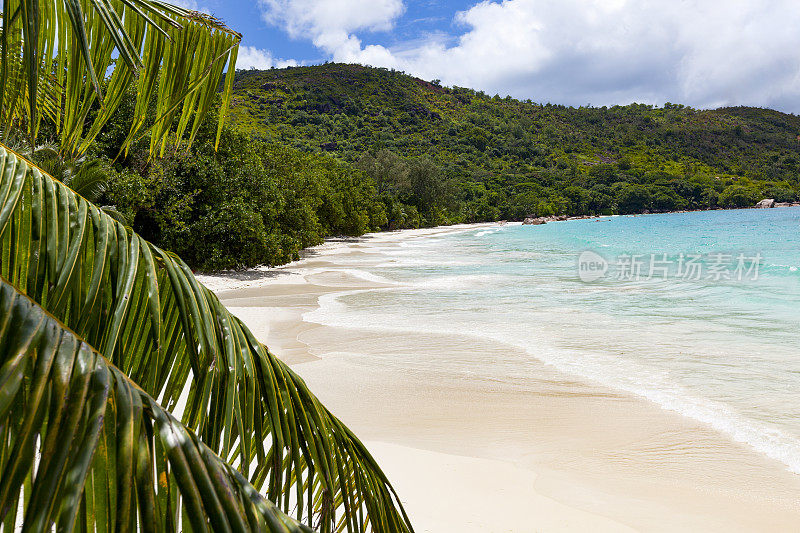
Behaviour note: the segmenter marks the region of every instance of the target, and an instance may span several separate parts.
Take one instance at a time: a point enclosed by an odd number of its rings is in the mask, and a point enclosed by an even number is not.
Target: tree
[[[447,186],[445,177],[441,169],[428,156],[414,159],[409,166],[409,193],[408,203],[416,206],[421,214],[425,216],[429,225],[439,224],[437,212],[443,201]]]
[[[718,200],[718,204],[723,207],[736,208],[751,207],[757,203],[761,198],[758,190],[751,185],[742,185],[734,184],[725,188],[719,196]]]
[[[181,139],[188,130],[192,139],[213,102],[227,65],[228,73],[223,93],[224,109],[230,99],[237,52],[241,36],[210,16],[167,4],[159,0],[89,0],[82,2],[71,0],[6,0],[3,4],[0,80],[3,91],[0,106],[0,127],[5,143],[16,129],[21,130],[33,146],[45,118],[58,136],[61,151],[72,156],[83,155],[115,111],[129,85],[137,78],[136,118],[126,140],[126,146],[141,136],[150,105],[154,100],[156,117],[150,129],[151,152],[163,154],[169,134],[176,123],[176,139]],[[220,115],[220,127],[225,117],[225,110]],[[103,73],[109,73],[107,82],[103,82]]]
[[[314,397],[301,379],[273,355],[195,279],[183,260],[150,244],[78,194],[5,147],[0,147],[0,431],[0,522],[5,530],[78,530],[309,531],[300,521],[323,530],[411,531],[410,523],[384,474],[359,440]],[[173,126],[180,141],[187,133],[190,143],[219,86],[226,63],[232,72],[239,38],[213,19],[154,0],[105,0],[67,1],[7,0],[3,5],[2,65],[3,91],[0,121],[6,139],[21,130],[33,146],[44,117],[59,134],[61,151],[72,156],[83,154],[117,105],[127,83],[138,73],[137,117],[128,140],[140,135],[151,99],[158,115],[150,133],[150,154],[162,154]],[[87,125],[91,105],[102,102],[94,120]],[[112,69],[107,85],[97,78]]]
[[[640,213],[650,208],[651,200],[651,195],[646,186],[633,184],[624,184],[618,191],[616,196],[617,200],[617,208],[619,213],[624,214]]]
[[[407,194],[410,187],[408,165],[404,159],[389,150],[381,149],[374,156],[368,152],[362,155],[358,162],[357,167],[365,172],[375,183],[378,193],[388,193],[394,195]]]

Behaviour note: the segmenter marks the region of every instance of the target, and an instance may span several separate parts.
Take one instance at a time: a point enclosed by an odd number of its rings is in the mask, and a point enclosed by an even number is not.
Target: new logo
[[[579,278],[584,282],[592,282],[597,280],[603,278],[608,270],[608,263],[606,259],[593,251],[583,251],[578,258],[578,270]]]

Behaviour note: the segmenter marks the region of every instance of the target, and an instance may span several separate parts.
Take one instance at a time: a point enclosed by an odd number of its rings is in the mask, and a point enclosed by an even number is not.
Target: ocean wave
[[[427,291],[437,290],[444,291],[452,291],[462,289],[480,289],[488,287],[497,287],[501,282],[510,283],[515,279],[511,276],[499,274],[472,274],[470,275],[436,276],[414,281],[407,281],[404,285],[412,289],[423,289]]]
[[[451,314],[446,321],[424,313],[403,315],[385,314],[355,310],[342,301],[345,297],[374,290],[366,289],[325,295],[319,298],[318,308],[305,314],[302,320],[332,327],[352,328],[379,331],[457,335],[488,340],[521,349],[532,357],[561,371],[610,388],[630,393],[648,400],[665,409],[706,424],[735,441],[745,444],[765,455],[786,465],[790,471],[800,474],[800,440],[776,427],[746,418],[727,405],[697,396],[687,389],[670,381],[663,371],[607,353],[579,351],[555,346],[542,335],[513,323],[503,328],[489,322],[458,322]],[[501,368],[495,364],[482,368],[486,372],[508,371],[506,379],[518,379],[525,361],[509,361],[508,368]],[[461,285],[456,279],[441,279],[410,284],[419,288],[435,286],[442,287]],[[475,366],[465,367],[460,370],[476,372]]]
[[[438,267],[445,266],[450,267],[471,266],[480,263],[476,261],[441,260],[435,258],[431,259],[419,259],[404,257],[394,257],[370,266],[373,268],[396,268],[417,267],[434,266]]]
[[[388,285],[400,285],[400,283],[385,277],[365,270],[350,268],[331,268],[326,267],[322,268],[318,268],[308,269],[303,272],[305,276],[311,276],[323,274],[343,274],[365,281]]]

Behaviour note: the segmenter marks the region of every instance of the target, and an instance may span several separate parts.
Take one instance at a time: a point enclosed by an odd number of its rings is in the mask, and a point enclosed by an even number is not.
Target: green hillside
[[[670,103],[661,108],[645,105],[575,108],[492,96],[461,87],[447,88],[394,71],[353,65],[327,64],[318,66],[238,72],[231,120],[246,132],[269,143],[286,144],[304,152],[327,152],[366,171],[376,182],[379,190],[419,209],[424,223],[520,218],[527,215],[621,213],[750,206],[763,197],[790,202],[798,200],[798,164],[800,160],[800,117],[765,109],[739,107],[704,111]],[[415,165],[438,177],[433,188],[413,178]]]
[[[360,235],[368,231],[540,216],[651,212],[751,206],[764,197],[786,202],[799,200],[800,118],[770,110],[743,108],[702,111],[671,104],[659,109],[644,105],[578,109],[489,96],[469,89],[443,87],[396,72],[350,65],[328,64],[320,66],[238,73],[230,119],[216,148],[217,110],[211,112],[190,149],[174,137],[164,159],[149,158],[149,138],[140,138],[125,157],[118,156],[134,117],[135,87],[131,87],[115,117],[97,138],[92,156],[107,162],[110,179],[101,200],[116,207],[140,234],[160,247],[177,252],[193,267],[204,270],[284,263],[298,257],[299,251],[335,235]]]

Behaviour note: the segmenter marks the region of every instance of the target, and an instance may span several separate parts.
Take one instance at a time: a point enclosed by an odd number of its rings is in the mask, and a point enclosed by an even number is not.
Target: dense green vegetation
[[[120,129],[110,128],[99,136],[93,155],[103,161],[108,179],[102,201],[111,205],[146,239],[178,254],[192,267],[207,270],[244,267],[260,264],[281,264],[297,258],[300,250],[319,243],[329,235],[358,235],[386,225],[385,210],[377,199],[373,182],[363,173],[335,157],[310,153],[252,139],[242,132],[227,126],[223,128],[219,146],[215,152],[216,118],[213,113],[200,129],[192,147],[171,146],[160,159],[149,159],[147,139],[132,148],[127,157],[117,157],[126,122],[131,119],[123,107],[115,122]]]
[[[392,71],[349,65],[330,65],[237,73],[232,120],[263,140],[285,143],[305,151],[328,151],[351,163],[385,150],[408,158],[428,157],[454,186],[450,188],[455,197],[444,213],[452,220],[478,220],[496,218],[518,218],[526,214],[626,212],[744,206],[765,195],[784,201],[797,200],[800,157],[800,118],[770,110],[747,108],[731,108],[703,111],[669,103],[661,109],[646,105],[575,108],[518,101],[462,88],[447,88]]]
[[[800,153],[800,117],[754,107],[698,110],[670,103],[661,108],[645,105],[575,108],[495,97],[464,88],[448,88],[389,70],[350,65],[327,64],[310,67],[237,72],[230,124],[224,131],[218,154],[213,151],[215,117],[211,114],[191,151],[179,150],[152,164],[134,147],[129,157],[116,163],[118,172],[108,198],[150,240],[180,253],[194,267],[205,269],[243,267],[261,263],[279,264],[295,258],[299,250],[332,235],[355,235],[371,230],[561,214],[573,215],[654,212],[751,206],[766,196],[783,202],[798,201]],[[99,138],[103,156],[113,158],[125,137],[112,128]],[[123,113],[116,123],[122,132],[133,115]]]

